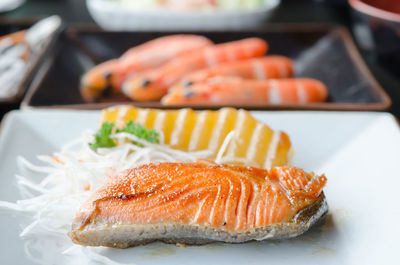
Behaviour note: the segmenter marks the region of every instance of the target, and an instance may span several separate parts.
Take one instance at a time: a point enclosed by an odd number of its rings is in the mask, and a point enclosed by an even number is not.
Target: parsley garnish
[[[89,143],[89,147],[95,151],[99,148],[110,148],[116,146],[116,141],[109,136],[113,133],[114,123],[105,122],[97,132],[94,136],[95,139],[93,143]],[[131,121],[129,121],[124,128],[116,131],[118,133],[123,132],[131,134],[136,136],[141,139],[145,140],[151,143],[159,143],[159,135],[156,131],[151,129],[147,129],[140,124],[136,124]],[[141,144],[135,141],[131,141],[134,145],[142,146]]]
[[[96,138],[95,139],[94,143],[89,143],[90,148],[96,151],[98,147],[99,148],[104,148],[104,147],[108,148],[116,146],[116,145],[115,141],[109,136],[113,133],[112,132],[114,125],[114,123],[106,122],[104,123],[103,123],[101,127],[94,136]]]
[[[126,127],[117,131],[117,133],[122,132],[129,133],[134,135],[141,139],[148,141],[146,142],[155,143],[159,143],[159,135],[156,131],[151,129],[147,129],[140,124],[134,123],[130,120],[126,125]],[[136,145],[141,146],[140,144],[135,141],[131,141],[132,143]]]

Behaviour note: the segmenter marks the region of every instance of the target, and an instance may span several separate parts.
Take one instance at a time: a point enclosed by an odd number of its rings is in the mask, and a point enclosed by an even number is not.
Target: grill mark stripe
[[[192,133],[189,144],[189,151],[195,150],[197,146],[200,139],[201,133],[209,113],[205,111],[198,114],[197,121]]]
[[[272,190],[270,194],[273,195],[273,200],[271,205],[270,207],[269,216],[268,220],[269,219],[268,223],[271,224],[273,222],[274,216],[275,205],[276,205],[278,195],[277,197],[277,193],[276,190],[273,186],[272,189]]]
[[[239,110],[237,119],[234,127],[234,131],[237,137],[239,136],[241,131],[242,131],[244,122],[245,122],[246,116],[246,114],[241,110]],[[226,154],[227,157],[235,157],[235,154],[237,147],[238,142],[236,141],[231,141],[230,145]]]
[[[247,208],[247,214],[246,212],[247,219],[246,217],[247,222],[246,223],[250,225],[254,223],[255,220],[253,210],[255,206],[254,203],[257,199],[259,195],[259,187],[256,185],[258,184],[253,183],[252,191],[250,195]]]
[[[154,124],[154,129],[160,132],[162,132],[164,128],[165,119],[167,114],[167,112],[158,112]]]
[[[262,222],[261,209],[261,205],[263,201],[262,200],[258,200],[258,201],[255,214],[255,227],[260,226],[261,222]]]
[[[213,204],[209,218],[209,223],[212,224],[214,223],[215,215],[215,211],[217,206],[217,202],[218,203],[221,192],[221,185],[222,184],[218,185],[217,190],[217,194],[214,199]]]
[[[213,151],[217,149],[218,147],[217,145],[219,141],[221,136],[221,132],[225,124],[226,118],[228,114],[230,111],[230,109],[226,108],[224,109],[222,109],[218,116],[217,123],[213,130],[208,147],[210,149]]]
[[[227,178],[227,183],[228,181],[229,185],[228,197],[225,203],[225,205],[224,218],[225,222],[229,220],[230,210],[230,205],[232,205],[231,201],[233,200],[233,190],[235,186],[230,178]]]
[[[259,122],[254,130],[251,140],[248,147],[246,155],[246,159],[251,160],[252,162],[255,157],[257,152],[257,145],[259,141],[260,136],[262,132],[264,125],[260,123]]]
[[[172,146],[178,144],[180,139],[179,140],[179,135],[180,135],[183,129],[185,124],[184,122],[189,112],[189,110],[187,109],[183,109],[179,110],[179,113],[175,123],[175,129],[172,131],[170,139],[170,143]]]
[[[194,218],[193,219],[192,223],[197,223],[200,215],[202,213],[202,209],[205,203],[209,198],[210,197],[209,195],[205,197],[200,203],[198,207],[198,209],[196,213]]]
[[[125,125],[125,116],[127,115],[129,108],[128,106],[120,106],[122,107],[118,108],[115,123],[116,128],[123,128]]]
[[[271,190],[271,186],[269,184],[267,188],[266,186],[265,199],[264,197],[265,205],[263,214],[264,216],[264,224],[268,224],[268,217],[267,215],[269,211],[268,210],[270,206],[269,205],[269,191]]]
[[[137,120],[136,118],[136,123],[138,123],[142,125],[144,125],[147,119],[148,113],[149,113],[149,109],[142,109],[138,111]]]
[[[243,210],[243,205],[245,202],[245,194],[246,188],[243,180],[240,177],[240,198],[238,202],[236,223],[236,229],[240,229],[242,222],[241,223],[241,218],[242,214],[241,214]]]
[[[274,131],[273,134],[270,144],[268,148],[264,166],[264,168],[271,168],[272,162],[276,155],[277,150],[280,138],[281,138],[281,132],[279,131]]]

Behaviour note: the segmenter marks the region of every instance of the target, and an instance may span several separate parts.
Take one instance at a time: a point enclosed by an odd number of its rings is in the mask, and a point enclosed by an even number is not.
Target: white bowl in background
[[[7,12],[13,10],[17,8],[26,2],[24,1],[26,0],[0,0],[0,12]]]
[[[135,10],[131,8],[127,8],[115,2],[104,0],[87,0],[87,5],[89,12],[97,24],[105,30],[120,31],[147,30],[204,30],[243,29],[260,25],[271,14],[273,9],[279,5],[281,0],[270,0],[262,7],[255,9],[231,11],[232,10],[202,11],[183,11],[155,10],[149,11],[145,10]]]

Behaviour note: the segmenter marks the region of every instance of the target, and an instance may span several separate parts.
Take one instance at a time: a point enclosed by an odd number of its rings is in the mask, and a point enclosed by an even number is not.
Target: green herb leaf
[[[109,136],[113,133],[114,123],[105,122],[97,132],[94,136],[96,140],[92,143],[89,143],[89,147],[95,151],[99,148],[110,148],[116,146],[116,141]],[[126,126],[122,129],[115,131],[118,133],[123,132],[131,134],[136,136],[141,139],[145,140],[151,143],[159,143],[159,134],[155,130],[147,129],[140,124],[136,124],[131,121],[126,124]],[[141,144],[135,141],[131,141],[134,145],[142,146]]]
[[[132,123],[134,122],[130,121],[126,124],[126,127],[117,131],[117,133],[122,132],[129,133],[134,135],[141,139],[148,141],[146,142],[155,143],[159,143],[159,135],[155,130],[151,129],[147,129],[140,124]],[[130,141],[134,144],[141,146],[140,144],[134,141]]]
[[[95,151],[99,148],[108,148],[116,146],[115,142],[110,136],[114,127],[114,123],[106,122],[104,123],[103,123],[101,127],[94,136],[95,137],[95,141],[93,143],[89,143],[89,147]]]

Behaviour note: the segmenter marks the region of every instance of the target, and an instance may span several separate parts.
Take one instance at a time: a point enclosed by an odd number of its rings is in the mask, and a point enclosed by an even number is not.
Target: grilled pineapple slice
[[[209,158],[215,160],[219,154],[220,161],[228,163],[243,164],[265,168],[286,165],[289,159],[291,146],[288,135],[283,132],[273,130],[267,126],[253,118],[250,113],[242,109],[238,110],[231,108],[223,108],[217,111],[194,111],[188,108],[177,110],[164,110],[137,108],[130,106],[121,105],[103,110],[101,115],[100,124],[104,122],[114,122],[117,128],[123,128],[127,122],[131,121],[142,124],[145,128],[154,129],[164,134],[164,143],[169,145],[173,148],[185,151],[190,151],[211,150],[212,153]],[[224,142],[226,142],[226,146],[220,154],[219,151]],[[231,131],[230,140],[226,139]]]

